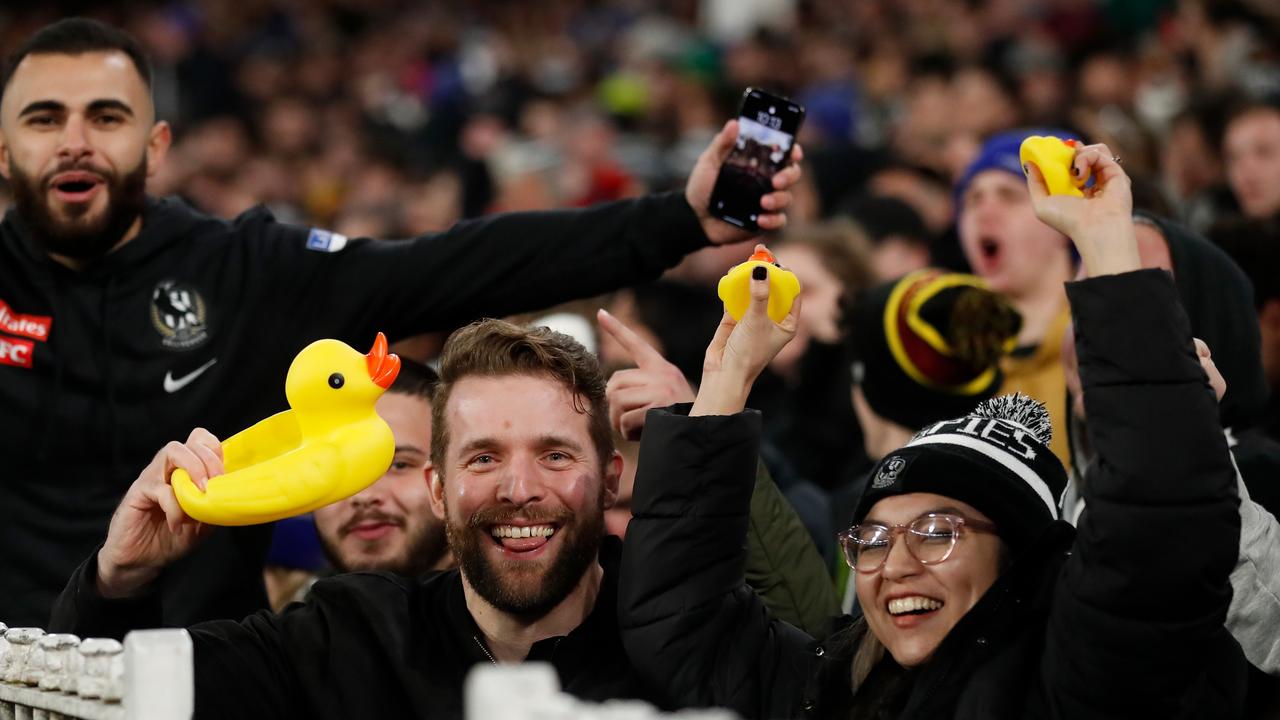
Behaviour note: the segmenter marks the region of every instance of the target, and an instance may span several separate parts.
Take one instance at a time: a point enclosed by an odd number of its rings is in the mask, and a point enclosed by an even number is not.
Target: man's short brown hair
[[[558,381],[572,393],[576,411],[588,414],[589,432],[603,468],[614,451],[614,447],[605,392],[605,378],[597,358],[570,336],[542,327],[524,327],[502,320],[484,319],[453,332],[444,347],[432,405],[432,463],[442,475],[449,438],[446,410],[453,387],[467,376],[500,377],[518,375],[549,378]]]

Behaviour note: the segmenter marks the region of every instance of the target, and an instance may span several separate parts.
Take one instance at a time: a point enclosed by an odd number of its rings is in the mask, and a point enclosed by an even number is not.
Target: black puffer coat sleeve
[[[624,644],[634,666],[657,687],[666,688],[671,702],[679,706],[725,705],[746,718],[790,716],[799,703],[804,682],[812,668],[814,641],[798,629],[771,618],[762,601],[744,584],[745,544],[760,435],[760,413],[750,410],[731,416],[687,417],[688,405],[669,410],[651,410],[646,418],[633,499],[633,515],[624,546],[619,602],[619,622]]]
[[[1041,670],[1051,716],[1064,718],[1227,717],[1222,707],[1195,706],[1222,657],[1224,622],[1231,595],[1228,579],[1236,560],[1240,529],[1234,468],[1219,421],[1216,400],[1194,350],[1189,323],[1169,274],[1159,270],[1145,270],[1068,284],[1091,443],[1099,459],[1088,471],[1083,492],[1087,508],[1080,520],[1074,550],[1057,585]]]

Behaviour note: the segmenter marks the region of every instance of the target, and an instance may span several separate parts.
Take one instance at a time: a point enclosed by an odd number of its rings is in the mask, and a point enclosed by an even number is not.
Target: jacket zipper
[[[473,635],[473,639],[492,664],[497,665],[498,663],[484,644],[477,636]]]

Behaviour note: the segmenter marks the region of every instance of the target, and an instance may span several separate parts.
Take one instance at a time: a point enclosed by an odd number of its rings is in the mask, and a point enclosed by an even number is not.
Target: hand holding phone
[[[773,176],[789,164],[795,139],[804,115],[803,107],[788,99],[753,88],[747,88],[738,120],[738,134],[733,147],[720,169],[709,203],[710,214],[740,228],[752,231],[760,230],[759,219],[768,209],[761,206],[762,197],[774,191]]]

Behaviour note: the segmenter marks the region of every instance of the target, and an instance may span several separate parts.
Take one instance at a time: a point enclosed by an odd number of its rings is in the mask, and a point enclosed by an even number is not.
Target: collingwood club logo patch
[[[169,280],[158,283],[152,294],[150,312],[153,325],[160,335],[163,346],[175,350],[188,350],[199,346],[208,339],[206,303],[198,291],[190,285]]]
[[[900,475],[907,465],[907,461],[900,456],[893,456],[883,463],[872,483],[872,489],[882,489],[890,486],[895,483]]]

